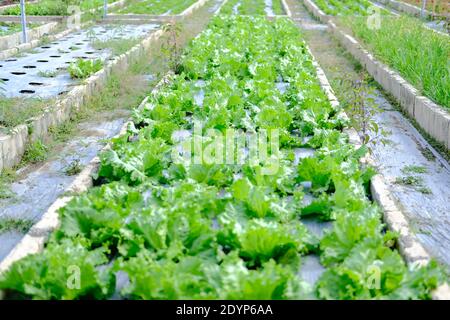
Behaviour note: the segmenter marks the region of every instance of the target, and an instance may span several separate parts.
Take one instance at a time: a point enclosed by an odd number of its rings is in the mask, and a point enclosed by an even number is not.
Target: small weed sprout
[[[351,126],[356,130],[362,143],[369,147],[369,153],[374,152],[370,146],[379,142],[383,144],[387,144],[386,136],[388,133],[379,126],[374,118],[382,110],[376,103],[373,97],[375,96],[373,88],[368,84],[368,80],[365,75],[361,75],[358,80],[350,80],[350,77],[344,77],[341,81],[341,85],[347,93],[347,98],[344,104],[345,111],[349,117]]]
[[[179,69],[180,65],[180,58],[182,50],[179,37],[182,30],[181,25],[175,22],[171,22],[163,26],[163,31],[167,34],[163,39],[161,47],[161,52],[164,58],[170,69],[175,72]]]

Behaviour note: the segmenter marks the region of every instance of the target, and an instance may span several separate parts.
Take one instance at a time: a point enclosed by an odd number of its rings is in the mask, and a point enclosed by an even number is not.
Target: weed
[[[82,166],[79,159],[76,159],[70,163],[64,170],[64,173],[69,176],[73,176],[79,174],[82,170]]]
[[[28,163],[37,163],[46,160],[48,157],[48,148],[42,141],[38,140],[28,145],[22,158],[22,162],[23,164]]]
[[[7,218],[3,218],[1,219],[0,220],[0,234],[3,233],[15,230],[16,231],[18,231],[22,233],[26,233],[33,225],[33,221],[27,219]]]
[[[40,38],[39,43],[39,45],[42,45],[40,46],[44,45],[49,44],[51,41],[50,37],[48,35],[44,35]]]

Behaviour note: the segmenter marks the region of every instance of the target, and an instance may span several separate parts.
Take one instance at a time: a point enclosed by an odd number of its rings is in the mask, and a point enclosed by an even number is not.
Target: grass
[[[117,9],[118,13],[147,14],[157,15],[161,15],[170,11],[170,14],[179,14],[197,1],[198,0],[128,0],[123,8]]]
[[[356,17],[340,19],[344,24],[351,29],[356,37],[360,40],[382,61],[396,70],[407,80],[426,96],[445,108],[450,108],[450,43],[447,36],[439,34],[425,27],[414,18],[403,16],[399,18],[393,18],[383,17],[380,30],[369,30],[365,18]]]
[[[83,12],[90,9],[99,8],[103,5],[103,0],[73,0],[69,1],[65,0],[41,0],[37,3],[33,3],[27,4],[26,9],[27,15],[34,16],[61,16],[68,15],[68,5],[78,5]],[[13,7],[6,9],[1,13],[4,15],[20,15],[20,8],[18,5]],[[117,0],[108,0],[109,4]]]
[[[368,0],[313,0],[321,10],[325,12],[327,15],[331,15],[335,16],[340,15],[356,15],[354,14],[365,16],[369,14],[368,8],[372,6]]]
[[[449,9],[447,0],[438,0],[436,1],[428,0],[426,9],[432,12],[438,13],[448,13],[448,9]],[[401,0],[410,4],[411,4],[420,8],[422,8],[422,4],[423,0]]]
[[[411,175],[405,175],[407,176],[397,177],[394,182],[396,184],[405,186],[410,187],[419,192],[423,194],[432,194],[432,190],[425,185],[422,177]]]
[[[30,163],[32,164],[36,163],[41,162],[47,159],[49,154],[49,150],[48,146],[43,143],[42,141],[38,140],[34,142],[27,145],[24,155],[22,157],[21,162],[24,163]]]
[[[21,25],[16,23],[8,23],[0,22],[0,37],[16,33],[21,31]]]
[[[50,70],[46,71],[39,71],[37,74],[38,76],[48,78],[53,78],[57,76],[60,72],[61,71],[55,70]]]
[[[3,218],[1,219],[0,220],[0,234],[11,231],[18,231],[22,233],[26,233],[33,225],[33,221],[27,219],[7,218]]]
[[[52,105],[52,100],[47,100],[35,98],[5,98],[0,96],[0,130],[3,126],[3,132],[7,131],[20,124],[24,124],[27,120],[42,113],[45,108]]]
[[[14,195],[9,186],[15,180],[16,176],[15,171],[10,169],[3,169],[3,170],[0,175],[0,199],[8,199],[14,197]]]

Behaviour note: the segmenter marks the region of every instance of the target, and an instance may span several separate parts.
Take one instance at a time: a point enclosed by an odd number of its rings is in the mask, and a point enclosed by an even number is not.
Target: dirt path
[[[373,116],[376,123],[383,129],[388,131],[386,144],[378,143],[373,146],[373,156],[379,171],[386,179],[389,184],[389,188],[404,211],[413,229],[426,249],[450,270],[450,172],[448,163],[436,152],[378,88],[375,84],[368,84],[372,92],[365,97],[366,102],[371,98],[382,111]],[[338,44],[327,31],[327,27],[313,19],[300,0],[286,0],[293,14],[293,18],[303,32],[312,52],[327,75],[339,100],[343,102],[348,101],[347,90],[342,85],[342,78],[353,80],[360,78],[360,67]]]

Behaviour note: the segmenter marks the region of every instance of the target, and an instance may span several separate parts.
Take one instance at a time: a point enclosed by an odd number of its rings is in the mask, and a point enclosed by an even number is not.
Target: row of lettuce
[[[337,22],[347,30],[351,31],[358,40],[381,61],[396,70],[408,81],[424,95],[445,108],[450,108],[450,70],[449,66],[450,48],[449,36],[435,31],[427,27],[421,20],[407,15],[395,16],[391,14],[386,10],[376,7],[367,0],[348,0],[344,1],[328,0],[313,0],[327,15],[338,16]]]
[[[283,9],[281,0],[264,1],[260,0],[228,0],[223,6],[220,13],[227,14],[254,15],[281,15],[285,14]]]
[[[135,111],[134,120],[126,134],[112,140],[110,149],[102,153],[95,188],[75,198],[59,211],[61,225],[51,236],[43,252],[25,257],[0,276],[0,286],[5,298],[66,299],[106,299],[118,296],[125,299],[406,299],[427,299],[444,277],[434,262],[422,267],[407,267],[395,247],[395,235],[384,229],[379,208],[368,198],[368,184],[374,173],[372,169],[360,167],[359,160],[368,150],[352,146],[343,130],[347,124],[340,111],[331,105],[319,84],[312,59],[296,27],[290,20],[282,18],[270,22],[262,17],[214,17],[207,29],[187,47],[176,74],[154,94],[144,108]],[[180,149],[177,141],[182,141],[193,150],[206,152],[214,142],[214,156],[223,155],[228,146],[217,144],[230,128],[247,137],[268,130],[277,130],[280,149],[272,148],[267,157],[248,160],[242,148],[232,151],[232,162],[210,161],[202,157],[196,162],[180,155],[188,149]],[[303,257],[310,254],[317,255],[326,270],[314,286],[303,281],[299,274]],[[322,221],[333,221],[332,226],[322,237],[310,231],[301,221],[306,216]],[[298,158],[295,151],[301,148],[315,149],[314,153]]]
[[[26,11],[27,15],[38,16],[65,16],[72,13],[74,6],[79,7],[80,10],[85,11],[91,9],[99,9],[103,8],[104,0],[41,0],[36,3],[26,3]],[[157,15],[169,13],[172,14],[179,14],[197,1],[198,0],[126,0],[123,5],[112,10],[119,13],[146,14],[153,14]],[[1,11],[1,15],[20,15],[21,13],[19,5],[7,8]],[[120,1],[118,0],[108,0],[109,4]]]

